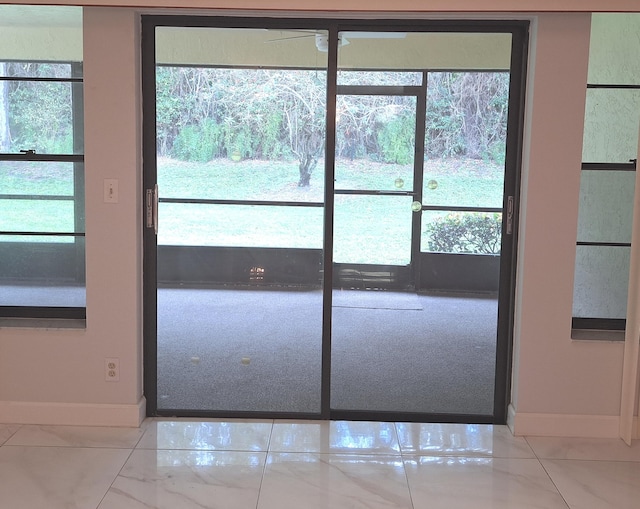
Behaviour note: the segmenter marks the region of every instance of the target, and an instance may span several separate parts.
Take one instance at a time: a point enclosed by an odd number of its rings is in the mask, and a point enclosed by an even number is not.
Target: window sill
[[[618,342],[624,342],[625,338],[625,330],[617,330],[575,329],[571,329],[571,339],[583,341],[595,341]]]
[[[68,329],[75,330],[81,329],[82,330],[86,329],[86,319],[70,319],[34,318],[0,318],[0,329],[7,328],[54,330],[64,330]]]

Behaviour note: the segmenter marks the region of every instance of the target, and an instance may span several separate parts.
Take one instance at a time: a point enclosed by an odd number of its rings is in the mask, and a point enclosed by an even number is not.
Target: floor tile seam
[[[540,463],[539,458],[527,457],[492,456],[456,455],[458,456],[444,455],[432,455],[428,456],[420,455],[406,455],[401,458],[405,461],[424,459],[454,460],[468,460],[466,461],[475,460],[503,461],[518,462],[533,462]]]
[[[543,457],[538,459],[541,461],[545,461],[566,462],[570,461],[574,462],[597,463],[609,463],[632,464],[636,464],[640,465],[640,459],[635,460],[623,459],[599,458],[565,458],[567,457],[559,458],[551,458]]]
[[[219,452],[246,453],[251,454],[268,453],[268,449],[250,449],[206,448],[170,447],[153,447],[137,446],[132,450],[141,451],[170,451],[193,452],[197,452],[201,453],[208,452]]]
[[[505,454],[485,453],[487,454],[467,452],[454,453],[440,452],[437,451],[425,453],[424,451],[410,451],[406,452],[401,452],[402,457],[436,457],[459,458],[473,458],[496,459],[539,459],[533,455],[527,456],[518,456]]]
[[[19,448],[17,447],[28,448],[53,449],[67,449],[90,450],[105,450],[118,451],[127,450],[132,451],[136,449],[133,447],[107,446],[72,445],[56,444],[8,444],[6,443],[1,446],[6,447]]]
[[[538,460],[567,460],[590,461],[616,461],[625,462],[640,463],[640,456],[636,459],[618,459],[596,458],[593,457],[589,458],[581,458],[559,457],[547,456],[543,454],[537,452],[531,444],[528,439],[531,438],[537,438],[524,436],[526,442],[530,449]]]
[[[151,426],[153,422],[157,422],[155,418],[151,417],[146,417],[142,422],[139,427],[139,428],[141,432],[133,448],[136,449],[148,431]]]
[[[414,497],[411,484],[409,481],[409,476],[407,470],[407,461],[403,453],[401,444],[400,446],[399,434],[397,428],[397,423],[394,422],[394,428],[396,432],[396,437],[398,440],[400,457],[402,464],[402,472],[403,472],[410,504],[411,504],[411,509],[415,509]]]
[[[265,477],[267,472],[267,468],[269,456],[269,451],[271,447],[271,442],[273,435],[275,424],[275,420],[273,420],[271,426],[267,445],[267,449],[262,466],[262,469],[257,494],[255,507],[258,509],[260,503],[260,499],[263,485]]]
[[[538,453],[534,448],[529,441],[529,438],[533,438],[531,437],[525,436],[521,437],[524,439],[527,445],[536,459],[540,460],[541,459]]]
[[[10,434],[4,441],[5,442],[0,443],[0,447],[4,445],[20,431],[25,425],[23,424],[19,424],[15,425],[11,424],[12,425],[6,425],[8,430],[9,426],[17,426],[17,429]]]
[[[120,477],[123,470],[131,458],[136,449],[132,448],[119,469],[118,470],[109,484],[97,505],[96,504],[96,509],[100,507],[112,488],[114,484],[118,479]]]
[[[391,457],[397,459],[403,459],[400,454],[391,452],[385,453],[375,453],[355,451],[322,451],[318,450],[294,451],[283,451],[271,450],[266,453],[269,455],[307,455],[330,456],[338,456],[347,457],[351,456],[364,457],[373,459],[386,457],[387,458]]]
[[[538,459],[538,463],[545,473],[547,477],[554,487],[556,491],[562,499],[568,509],[572,509],[569,503],[560,489],[550,474],[545,466],[542,462],[542,460]]]

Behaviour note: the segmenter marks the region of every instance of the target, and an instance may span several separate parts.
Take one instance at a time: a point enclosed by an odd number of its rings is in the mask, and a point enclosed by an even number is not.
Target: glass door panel
[[[159,413],[222,412],[320,413],[322,326],[322,280],[324,201],[324,174],[322,160],[324,153],[326,97],[326,55],[315,48],[315,31],[165,27],[156,29],[156,113],[157,179],[159,186],[159,224],[157,242],[157,404]]]
[[[345,32],[339,36],[338,62],[335,205],[334,273],[331,374],[331,409],[344,416],[352,411],[493,416],[496,367],[498,297],[511,41],[511,34],[368,32]],[[405,284],[391,287],[375,283],[407,269]],[[340,262],[349,260],[348,272]],[[440,73],[429,69],[451,69]],[[353,117],[362,110],[366,115]]]

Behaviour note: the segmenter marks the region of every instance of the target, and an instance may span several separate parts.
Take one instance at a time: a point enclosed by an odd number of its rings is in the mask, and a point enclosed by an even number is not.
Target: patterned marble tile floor
[[[149,419],[138,429],[18,425],[0,425],[0,509],[326,509],[557,509],[637,509],[640,505],[640,442],[628,447],[619,440],[528,437],[513,437],[506,427],[482,425],[388,423],[331,421],[179,420]]]

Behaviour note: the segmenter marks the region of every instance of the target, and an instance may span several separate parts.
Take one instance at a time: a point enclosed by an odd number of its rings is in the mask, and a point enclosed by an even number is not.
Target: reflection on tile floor
[[[318,421],[150,419],[139,429],[86,427],[0,425],[0,507],[15,509],[147,509],[151,508],[300,509],[395,508],[408,509],[471,508],[618,509],[637,508],[640,497],[640,442],[628,447],[619,440],[513,437],[506,427],[483,425]]]

